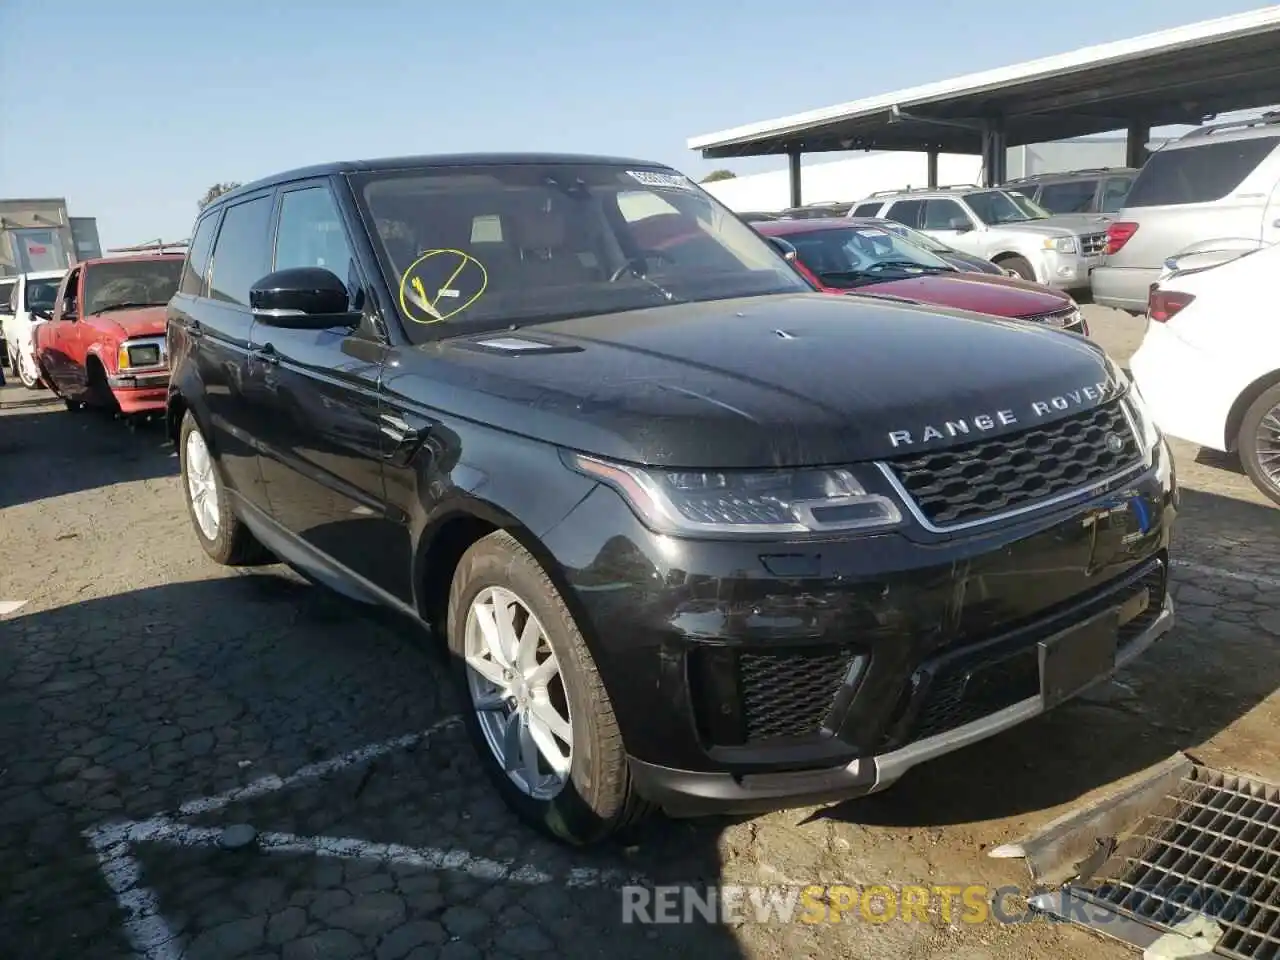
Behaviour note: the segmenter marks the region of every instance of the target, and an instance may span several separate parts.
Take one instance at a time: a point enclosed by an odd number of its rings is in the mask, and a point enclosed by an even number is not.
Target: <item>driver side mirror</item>
[[[343,326],[354,326],[360,318],[352,311],[350,297],[344,282],[332,271],[319,267],[302,267],[276,271],[260,279],[250,289],[249,302],[256,320],[271,326],[298,329],[327,329]]]
[[[974,228],[972,223],[968,219],[958,217],[951,219],[948,223],[948,229],[953,230],[959,233],[964,233],[971,232]]]
[[[784,239],[779,237],[770,236],[765,238],[777,251],[781,256],[789,262],[794,263],[797,258],[797,251],[794,246]]]

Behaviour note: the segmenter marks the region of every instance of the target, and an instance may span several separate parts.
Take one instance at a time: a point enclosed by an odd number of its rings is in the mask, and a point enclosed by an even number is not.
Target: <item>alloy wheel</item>
[[[1258,465],[1268,481],[1275,489],[1280,490],[1280,405],[1270,409],[1260,420],[1255,436],[1255,442]]]
[[[198,430],[191,430],[186,441],[186,470],[188,491],[197,525],[206,540],[213,541],[218,537],[220,518],[218,500],[217,481],[214,471],[214,465],[203,437]]]
[[[559,794],[568,780],[572,755],[571,715],[558,659],[537,616],[514,592],[500,586],[481,589],[468,610],[464,637],[468,687],[481,731],[496,760],[517,788],[535,800],[550,800]]]
[[[28,389],[35,389],[39,381],[39,377],[30,358],[25,353],[19,352],[14,359],[15,364],[21,383]]]

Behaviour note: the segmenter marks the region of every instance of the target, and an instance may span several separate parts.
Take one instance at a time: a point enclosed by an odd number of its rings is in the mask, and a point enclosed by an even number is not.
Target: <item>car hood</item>
[[[993,275],[1003,275],[1002,269],[991,261],[977,256],[963,253],[959,251],[950,250],[944,253],[936,253],[935,255],[961,270],[968,272],[978,272]]]
[[[442,340],[397,352],[384,369],[384,386],[393,397],[427,416],[449,414],[547,442],[623,461],[676,467],[742,468],[850,463],[954,446],[982,437],[1014,432],[1098,405],[1112,389],[1105,354],[1087,341],[1020,322],[866,297],[847,297],[813,293],[677,305],[535,325],[525,328]]]
[[[166,328],[166,306],[151,306],[131,309],[114,310],[105,313],[90,315],[86,318],[95,325],[104,329],[114,327],[122,339],[139,337],[164,336]]]
[[[1085,234],[1104,233],[1111,220],[1096,214],[1060,214],[1045,219],[1024,221],[997,225],[995,229],[1024,231],[1053,237],[1074,236]]]
[[[1068,297],[1024,280],[995,275],[957,272],[948,274],[934,274],[881,282],[865,287],[839,292],[887,294],[921,302],[1008,318],[1023,318],[1039,316],[1066,308],[1071,302]]]

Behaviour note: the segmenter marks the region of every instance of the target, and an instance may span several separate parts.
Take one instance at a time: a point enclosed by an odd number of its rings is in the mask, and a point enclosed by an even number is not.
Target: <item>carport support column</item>
[[[1147,158],[1147,144],[1150,138],[1150,125],[1142,121],[1132,121],[1128,124],[1126,142],[1126,166],[1133,168],[1141,168]]]
[[[982,136],[982,153],[983,185],[989,187],[995,186],[1007,180],[1007,137],[1002,119],[989,119],[983,123]]]
[[[938,187],[938,172],[939,150],[937,147],[930,147],[927,151],[927,187],[932,189]]]
[[[801,178],[801,153],[799,149],[793,149],[788,152],[789,166],[790,207],[800,207],[802,203]]]

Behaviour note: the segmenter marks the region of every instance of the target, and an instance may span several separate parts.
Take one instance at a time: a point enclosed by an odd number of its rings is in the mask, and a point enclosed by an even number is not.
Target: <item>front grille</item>
[[[844,683],[853,657],[849,651],[818,653],[742,653],[738,660],[739,682],[747,740],[757,741],[814,734],[821,728],[833,706],[836,694]]]
[[[925,700],[916,717],[910,742],[945,733],[1040,694],[1038,641],[1042,635],[1062,629],[1065,625],[1051,620],[1045,630],[1016,649],[1003,648],[997,651],[975,651],[973,656],[960,658],[937,672],[929,683]],[[1113,605],[1119,605],[1146,591],[1148,604],[1138,615],[1120,627],[1117,647],[1122,648],[1150,628],[1163,608],[1167,586],[1167,568],[1162,558],[1158,558],[1137,574],[1080,606],[1072,618],[1078,622]]]
[[[1280,786],[1196,766],[1131,829],[1126,831],[1110,858],[1084,882],[1067,886],[1067,892],[1149,926],[1171,929],[1198,914],[1212,919],[1222,932],[1213,949],[1216,955],[1237,960],[1280,960]]]
[[[1080,238],[1080,246],[1083,255],[1087,257],[1097,256],[1103,253],[1106,245],[1106,232],[1083,234]]]
[[[1119,399],[1088,411],[1009,436],[972,442],[949,449],[888,460],[887,465],[929,524],[940,527],[993,518],[1002,513],[1094,484],[1134,464],[1140,457],[1138,446]],[[1113,435],[1118,439],[1117,450],[1108,449],[1107,438]]]

